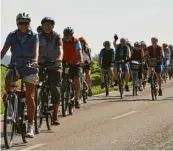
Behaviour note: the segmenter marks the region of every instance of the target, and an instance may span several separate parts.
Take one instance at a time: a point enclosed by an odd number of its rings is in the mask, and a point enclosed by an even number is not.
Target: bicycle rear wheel
[[[66,100],[70,98],[70,95],[69,97],[70,94],[68,95],[66,91],[62,91],[61,94],[61,103],[62,113],[63,117],[66,117],[67,113],[68,105],[68,101]]]
[[[12,144],[15,128],[15,124],[12,119],[12,115],[15,114],[14,111],[14,103],[13,105],[14,101],[14,96],[10,95],[7,95],[6,103],[5,105],[4,120],[4,139],[5,145],[7,148],[8,150],[12,145]]]
[[[108,75],[104,75],[104,80],[106,92],[106,96],[109,96],[109,86]]]
[[[86,103],[87,103],[88,95],[88,87],[86,81],[84,81],[83,84],[83,88],[82,92],[83,102]]]

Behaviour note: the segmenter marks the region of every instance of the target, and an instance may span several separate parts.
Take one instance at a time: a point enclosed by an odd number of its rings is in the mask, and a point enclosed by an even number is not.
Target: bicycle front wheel
[[[109,86],[108,75],[105,75],[104,78],[105,87],[106,91],[106,96],[109,96]]]
[[[14,96],[8,95],[7,96],[5,107],[4,118],[4,139],[5,145],[7,148],[8,149],[12,146],[13,136],[14,136],[15,124],[13,120],[13,117],[11,117],[15,114],[14,111]]]

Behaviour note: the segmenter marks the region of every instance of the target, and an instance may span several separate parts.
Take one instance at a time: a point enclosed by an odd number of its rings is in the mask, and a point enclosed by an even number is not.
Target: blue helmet
[[[44,17],[41,22],[42,26],[45,22],[51,22],[53,26],[54,24],[55,26],[55,22],[53,18],[51,17]]]

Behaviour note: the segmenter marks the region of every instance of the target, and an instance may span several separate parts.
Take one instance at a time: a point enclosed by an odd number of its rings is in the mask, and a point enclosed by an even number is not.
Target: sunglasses
[[[19,22],[18,25],[29,25],[29,22]]]

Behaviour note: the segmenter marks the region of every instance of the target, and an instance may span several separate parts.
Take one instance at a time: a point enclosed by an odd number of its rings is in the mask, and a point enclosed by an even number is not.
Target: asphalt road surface
[[[90,98],[87,104],[82,105],[81,109],[75,111],[74,116],[68,116],[65,118],[60,118],[61,126],[54,126],[51,131],[47,131],[45,126],[40,134],[29,140],[28,144],[23,144],[20,136],[15,136],[14,144],[11,149],[16,150],[58,150],[62,149],[75,150],[75,149],[88,150],[92,149],[95,150],[103,149],[107,150],[112,149],[120,150],[129,149],[139,149],[137,150],[146,149],[165,149],[163,150],[172,149],[173,151],[173,81],[168,81],[164,86],[163,91],[164,95],[161,97],[159,97],[157,101],[151,101],[151,97],[149,85],[147,89],[140,93],[140,95],[135,97],[132,96],[132,91],[128,92],[125,92],[125,99],[120,99],[118,91],[111,93],[110,97],[105,97],[105,95],[94,96]],[[4,144],[2,132],[2,125],[1,127],[1,149],[5,149]],[[0,123],[3,124],[3,121]]]

